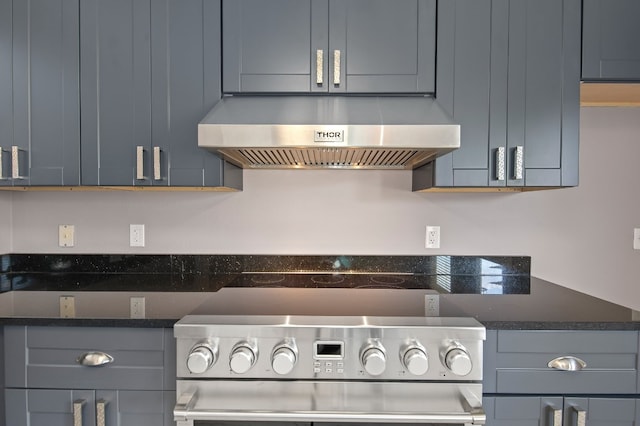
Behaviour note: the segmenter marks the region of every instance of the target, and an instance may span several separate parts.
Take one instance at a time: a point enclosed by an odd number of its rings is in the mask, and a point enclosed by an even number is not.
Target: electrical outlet
[[[75,232],[74,225],[59,225],[59,247],[74,247],[74,236]]]
[[[439,306],[439,294],[436,292],[433,294],[430,293],[425,295],[425,317],[436,317],[440,315]]]
[[[60,318],[75,318],[75,300],[73,296],[60,296],[59,300],[60,310]]]
[[[130,318],[145,318],[145,297],[130,297]]]
[[[640,250],[640,228],[634,228],[634,237],[633,248],[636,250]]]
[[[440,248],[440,226],[426,226],[426,239],[425,248]]]
[[[145,247],[145,224],[130,224],[130,247]]]

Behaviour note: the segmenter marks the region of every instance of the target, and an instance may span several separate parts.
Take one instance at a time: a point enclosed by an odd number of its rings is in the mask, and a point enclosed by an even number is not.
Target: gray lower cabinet
[[[583,15],[582,78],[586,81],[640,81],[640,28],[638,21],[640,17],[640,3],[636,0],[583,0]]]
[[[487,414],[487,421],[486,426],[618,426],[635,426],[640,425],[640,400],[632,398],[575,398],[524,396],[499,396],[483,398],[483,405]]]
[[[81,101],[82,125],[81,139],[82,155],[82,184],[108,186],[224,186],[242,189],[242,171],[225,162],[215,155],[197,147],[197,123],[220,98],[220,0],[80,0]]]
[[[434,93],[436,0],[398,0],[391,2],[383,0],[223,0],[223,92],[228,93],[283,92],[382,93]]]
[[[453,0],[438,3],[438,53],[436,98],[461,126],[461,148],[414,171],[414,191],[436,187],[551,187],[576,186],[578,182],[579,107],[581,3],[577,0]]]
[[[59,426],[75,424],[85,426],[174,426],[172,411],[175,402],[175,355],[172,329],[146,329],[118,328],[7,326],[4,331],[5,416],[7,425]],[[107,354],[114,360],[103,365],[88,365],[96,353]]]
[[[484,372],[485,376],[483,405],[487,416],[487,426],[636,426],[640,425],[640,401],[638,397],[638,348],[639,340],[637,331],[528,331],[488,330],[485,345]],[[562,357],[568,364],[579,359],[586,363],[586,367],[573,371],[562,371],[548,367],[549,362]]]
[[[90,426],[174,426],[172,411],[175,401],[175,392],[149,391],[85,390],[18,389],[10,389],[6,391],[7,415],[7,425],[54,426],[67,426],[71,425]]]
[[[17,186],[78,185],[80,181],[79,159],[80,155],[79,74],[79,23],[78,0],[0,0],[0,130],[0,186]]]

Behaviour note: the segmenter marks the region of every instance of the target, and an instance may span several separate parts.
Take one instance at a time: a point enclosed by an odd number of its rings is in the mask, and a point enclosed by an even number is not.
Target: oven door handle
[[[174,420],[179,421],[197,420],[202,421],[258,421],[281,422],[366,422],[383,423],[412,423],[435,424],[457,424],[484,425],[486,421],[486,415],[482,409],[475,409],[471,412],[464,413],[375,413],[353,412],[331,412],[305,411],[287,412],[265,411],[230,411],[182,410],[177,405],[174,411]]]

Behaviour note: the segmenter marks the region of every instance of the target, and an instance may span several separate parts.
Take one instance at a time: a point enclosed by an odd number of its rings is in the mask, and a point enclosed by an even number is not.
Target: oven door
[[[320,423],[324,426],[350,424],[477,425],[485,424],[486,418],[481,404],[482,388],[481,383],[422,382],[286,381],[222,380],[177,380],[178,399],[174,411],[174,418],[179,426],[208,426],[270,424],[293,424],[305,425]]]

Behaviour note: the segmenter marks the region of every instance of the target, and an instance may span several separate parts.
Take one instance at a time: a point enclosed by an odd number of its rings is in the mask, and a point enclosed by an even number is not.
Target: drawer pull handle
[[[86,352],[79,356],[76,362],[84,366],[92,367],[96,367],[101,366],[112,363],[115,359],[110,355],[103,352]]]
[[[82,408],[85,402],[85,400],[78,399],[73,401],[73,426],[81,426],[83,425],[82,414]]]
[[[564,357],[559,357],[552,360],[548,362],[548,367],[556,370],[565,371],[579,371],[583,369],[587,366],[586,362],[579,358],[572,356],[562,356]]]

